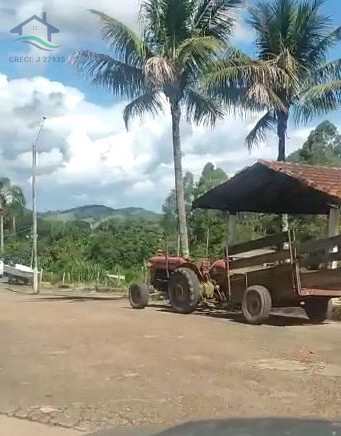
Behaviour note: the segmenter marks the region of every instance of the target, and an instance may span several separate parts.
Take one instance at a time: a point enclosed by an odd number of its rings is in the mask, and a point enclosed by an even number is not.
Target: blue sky
[[[61,209],[91,203],[102,203],[113,207],[140,206],[159,211],[164,198],[173,185],[173,175],[169,117],[165,114],[157,119],[146,118],[135,122],[130,132],[126,132],[122,119],[122,110],[125,102],[118,101],[105,91],[90,85],[67,63],[53,61],[46,64],[36,64],[37,58],[44,56],[67,57],[74,49],[83,48],[105,51],[105,46],[101,39],[97,21],[86,9],[94,6],[92,0],[70,0],[68,4],[62,0],[13,0],[9,6],[7,0],[0,0],[0,114],[3,120],[0,132],[1,173],[22,186],[29,197],[30,189],[30,149],[41,114],[48,117],[40,146],[39,208],[43,210],[50,209]],[[244,137],[257,119],[236,120],[231,117],[219,123],[214,131],[182,123],[184,168],[193,172],[197,177],[206,162],[210,161],[222,167],[230,174],[261,157],[276,158],[276,137],[269,135],[268,141],[250,155],[244,146]],[[54,52],[43,52],[15,40],[16,36],[9,33],[10,29],[34,14],[41,16],[43,11],[47,12],[48,21],[61,30],[54,41],[62,46]],[[139,0],[127,0],[123,2],[108,0],[98,0],[96,7],[136,28],[136,19]],[[243,20],[239,20],[232,43],[249,53],[254,53],[254,36]],[[322,120],[316,119],[307,126],[296,126],[291,123],[288,135],[288,152],[292,151],[302,144],[312,128]],[[341,0],[327,0],[324,6],[325,11],[336,23],[341,24]],[[328,115],[330,120],[341,127],[341,111]],[[12,61],[22,56],[28,56],[33,63]],[[341,44],[331,54],[331,58],[339,57]]]

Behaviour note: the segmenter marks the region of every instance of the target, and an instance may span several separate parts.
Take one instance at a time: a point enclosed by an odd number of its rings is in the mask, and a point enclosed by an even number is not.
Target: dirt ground
[[[239,316],[216,311],[209,316],[204,310],[187,316],[172,313],[163,305],[156,305],[140,311],[131,310],[126,300],[52,297],[20,295],[0,289],[0,414],[67,428],[90,431],[111,426],[133,426],[155,424],[164,426],[192,419],[215,417],[279,416],[340,418],[341,405],[341,323],[329,323],[322,325],[312,325],[304,318],[273,316],[265,326],[252,326],[242,323]]]

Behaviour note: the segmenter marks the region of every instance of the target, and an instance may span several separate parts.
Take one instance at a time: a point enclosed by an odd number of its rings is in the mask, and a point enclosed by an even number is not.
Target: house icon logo
[[[52,43],[52,35],[58,33],[59,33],[59,29],[55,27],[48,23],[47,18],[46,12],[44,12],[41,18],[36,15],[31,16],[31,17],[15,27],[9,31],[12,33],[20,35],[17,40],[27,44],[29,44],[42,50],[49,51],[53,50],[59,47],[59,45]]]

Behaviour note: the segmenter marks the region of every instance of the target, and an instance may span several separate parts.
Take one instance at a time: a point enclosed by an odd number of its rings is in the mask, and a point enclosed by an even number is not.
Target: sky
[[[98,20],[87,10],[93,6],[93,0],[14,0],[0,0],[0,175],[8,177],[22,187],[30,206],[31,172],[31,149],[42,115],[48,117],[38,144],[39,183],[38,188],[38,210],[59,210],[89,204],[103,204],[116,208],[134,206],[160,211],[162,203],[174,184],[170,117],[167,111],[156,118],[147,116],[133,123],[127,132],[122,117],[122,110],[127,102],[119,100],[100,88],[93,87],[64,60],[76,49],[86,48],[106,53],[107,47],[101,39]],[[205,163],[211,162],[222,168],[230,175],[260,158],[276,159],[276,137],[272,134],[268,135],[266,142],[249,153],[245,145],[245,137],[258,117],[237,118],[230,116],[219,122],[214,130],[182,122],[183,171],[190,171],[198,178]],[[49,53],[16,40],[18,36],[9,31],[34,14],[41,16],[45,11],[49,23],[61,31],[52,38],[60,47]],[[139,0],[96,0],[96,8],[121,20],[136,29]],[[312,129],[326,117],[341,129],[341,110],[320,119],[315,119],[307,125],[299,126],[290,121],[288,136],[288,153],[300,147]],[[245,13],[238,18],[232,43],[249,53],[254,53],[254,34],[245,24]],[[341,24],[341,0],[327,0],[324,8],[335,24]],[[340,46],[331,53],[331,59],[339,56]]]

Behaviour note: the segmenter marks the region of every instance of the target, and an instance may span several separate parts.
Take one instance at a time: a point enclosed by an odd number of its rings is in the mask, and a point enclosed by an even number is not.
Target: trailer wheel
[[[250,324],[260,324],[268,318],[270,314],[272,306],[272,301],[270,292],[263,286],[255,285],[247,288],[244,294],[242,304],[242,311],[245,318]]]
[[[172,275],[169,281],[168,289],[170,302],[172,306],[178,313],[187,314],[192,313],[196,308],[201,296],[201,289],[200,282],[195,272],[188,268],[178,268]]]
[[[329,299],[327,298],[321,298],[315,297],[304,301],[304,307],[306,314],[311,321],[315,322],[320,323],[326,320],[328,316]]]
[[[143,309],[148,305],[149,299],[149,287],[143,284],[132,284],[129,288],[129,301],[132,308],[137,309]]]

